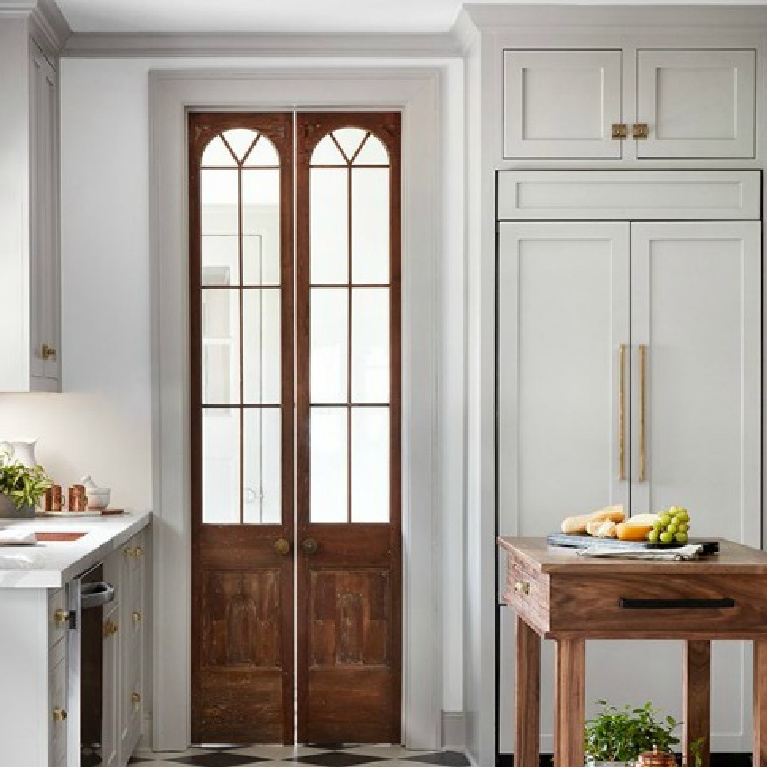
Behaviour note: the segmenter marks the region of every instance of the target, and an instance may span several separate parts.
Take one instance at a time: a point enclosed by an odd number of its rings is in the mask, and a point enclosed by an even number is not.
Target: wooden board
[[[628,551],[653,549],[666,550],[676,549],[689,544],[702,544],[704,554],[711,554],[719,552],[719,541],[712,539],[690,538],[687,544],[680,544],[676,543],[668,544],[652,543],[648,541],[622,541],[611,538],[601,538],[592,536],[561,533],[548,535],[546,540],[548,545],[561,546],[582,549],[594,546],[602,546],[614,548],[624,548]]]

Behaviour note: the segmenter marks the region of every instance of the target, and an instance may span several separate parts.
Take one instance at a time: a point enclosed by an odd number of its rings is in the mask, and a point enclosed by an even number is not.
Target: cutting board
[[[719,541],[715,539],[690,538],[687,544],[668,544],[652,543],[648,541],[622,541],[611,538],[600,538],[587,535],[583,535],[560,533],[556,533],[547,536],[547,543],[551,545],[575,548],[585,548],[593,546],[607,546],[615,548],[624,548],[628,550],[654,549],[669,550],[690,544],[698,544],[703,546],[703,554],[719,553]]]

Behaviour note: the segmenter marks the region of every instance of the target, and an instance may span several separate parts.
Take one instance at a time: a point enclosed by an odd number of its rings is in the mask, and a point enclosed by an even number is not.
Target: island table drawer
[[[713,633],[736,634],[740,631],[767,630],[767,606],[763,598],[767,584],[767,579],[732,575],[645,575],[604,573],[597,577],[582,575],[552,575],[550,586],[550,628],[552,632],[609,631],[625,630],[667,632],[700,631],[702,626]]]

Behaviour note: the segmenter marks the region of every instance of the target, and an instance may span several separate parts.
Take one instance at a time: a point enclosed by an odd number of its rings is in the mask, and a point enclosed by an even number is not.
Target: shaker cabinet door
[[[504,55],[504,158],[587,158],[620,159],[622,155],[622,141],[612,139],[612,123],[621,123],[621,51],[615,50],[505,50]]]
[[[637,55],[637,121],[648,125],[648,138],[636,142],[637,158],[751,158],[755,156],[755,50],[694,50],[638,50]]]
[[[629,252],[629,225],[625,223],[506,223],[500,224],[498,326],[499,490],[500,535],[545,535],[558,529],[564,515],[589,512],[608,503],[623,503],[628,510]]]

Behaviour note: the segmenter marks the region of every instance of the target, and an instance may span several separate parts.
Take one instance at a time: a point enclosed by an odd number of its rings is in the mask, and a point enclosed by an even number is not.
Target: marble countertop
[[[12,527],[16,530],[33,530],[37,532],[83,532],[84,536],[74,541],[38,541],[37,545],[17,546],[0,546],[0,588],[58,588],[103,559],[150,523],[152,514],[147,511],[100,517],[39,517],[21,520],[0,519],[0,529]]]

